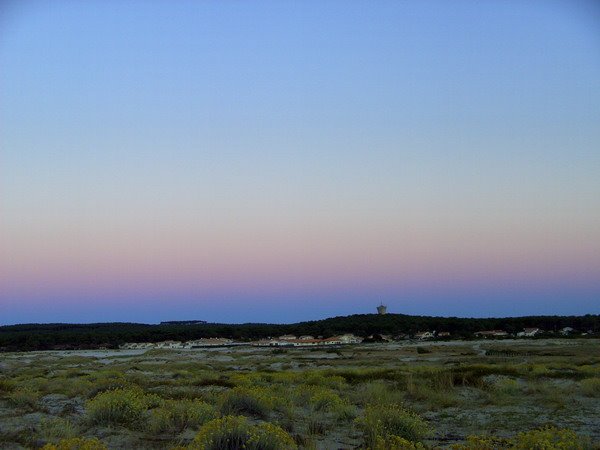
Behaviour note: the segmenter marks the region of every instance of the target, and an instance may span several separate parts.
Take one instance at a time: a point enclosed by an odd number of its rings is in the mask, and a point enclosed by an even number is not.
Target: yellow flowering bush
[[[307,385],[320,386],[326,387],[334,389],[344,389],[347,385],[345,378],[338,375],[326,375],[322,373],[317,372],[313,372],[308,374],[304,377],[300,381]]]
[[[297,446],[289,434],[279,427],[269,423],[261,423],[253,426],[244,416],[227,416],[222,418],[212,420],[203,426],[188,448],[195,450],[289,450],[297,449]]]
[[[493,437],[475,436],[469,436],[466,443],[462,444],[456,444],[452,446],[452,450],[491,450],[502,449],[525,450],[579,450],[592,448],[589,442],[579,437],[574,431],[567,429],[561,429],[553,427],[547,427],[539,429],[520,433],[515,437],[511,439],[506,439]]]
[[[343,403],[339,395],[332,391],[327,389],[318,389],[310,398],[310,404],[314,410],[319,411],[330,411],[334,409]]]
[[[424,444],[412,442],[400,437],[389,435],[385,437],[377,437],[375,443],[372,448],[367,449],[369,450],[425,450]]]
[[[511,448],[511,440],[487,436],[468,436],[466,442],[462,444],[455,444],[451,446],[452,450],[494,450],[507,448]]]
[[[600,377],[596,377],[587,379],[581,381],[581,387],[584,395],[591,397],[600,397]]]
[[[41,450],[107,450],[107,448],[102,442],[95,438],[91,439],[79,438],[73,438],[69,439],[64,439],[56,444],[46,444]]]
[[[358,426],[362,429],[366,446],[370,448],[374,447],[380,438],[384,439],[395,436],[413,442],[418,442],[425,438],[430,432],[430,426],[417,414],[407,410],[397,405],[378,405],[367,407],[363,417],[357,419]]]
[[[105,425],[131,425],[136,424],[143,420],[149,407],[155,406],[160,403],[160,399],[153,395],[147,395],[140,389],[124,389],[121,388],[102,392],[89,401],[86,408],[89,421],[94,424]]]
[[[519,433],[513,440],[514,443],[513,448],[520,450],[580,450],[589,447],[589,443],[586,442],[573,431],[569,429],[561,429],[553,427],[547,427],[535,430]]]
[[[294,403],[298,405],[307,406],[317,411],[328,411],[334,408],[338,405],[342,403],[342,399],[336,392],[329,388],[315,385],[307,385],[303,384],[295,387],[293,390],[289,392],[289,396],[293,399]]]
[[[493,387],[494,390],[504,394],[513,395],[518,395],[521,390],[521,386],[519,384],[517,380],[506,378],[508,379],[502,379],[496,382]]]

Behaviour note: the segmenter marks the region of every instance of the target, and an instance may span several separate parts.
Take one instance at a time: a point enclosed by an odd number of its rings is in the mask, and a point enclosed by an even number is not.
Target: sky
[[[291,322],[373,311],[381,301],[395,313],[471,317],[600,313],[600,4],[593,1],[446,0],[432,1],[246,1],[21,0],[0,3],[0,324],[42,322],[159,321],[196,319],[220,322]]]

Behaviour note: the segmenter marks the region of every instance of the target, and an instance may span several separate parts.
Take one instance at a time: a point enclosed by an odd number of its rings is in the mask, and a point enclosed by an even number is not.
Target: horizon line
[[[571,315],[559,314],[543,314],[506,316],[486,317],[445,316],[427,315],[407,314],[389,312],[385,314],[371,313],[360,313],[337,316],[330,316],[318,319],[306,320],[295,322],[286,322],[282,323],[268,322],[212,322],[199,319],[165,320],[153,323],[125,321],[93,322],[32,322],[5,324],[0,324],[0,328],[5,327],[33,325],[91,325],[122,324],[145,325],[151,326],[170,325],[169,322],[175,324],[178,322],[200,322],[193,325],[246,325],[250,324],[261,325],[293,325],[302,323],[313,322],[343,317],[361,316],[365,315],[378,316],[399,316],[399,315],[411,317],[438,318],[459,319],[488,320],[542,317],[575,317],[600,316],[600,313],[570,314]]]

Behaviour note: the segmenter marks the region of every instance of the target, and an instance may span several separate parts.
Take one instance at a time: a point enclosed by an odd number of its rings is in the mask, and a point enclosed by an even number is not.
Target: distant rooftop
[[[164,321],[160,322],[160,325],[186,325],[203,324],[207,323],[207,321],[201,320],[186,320],[184,321]]]

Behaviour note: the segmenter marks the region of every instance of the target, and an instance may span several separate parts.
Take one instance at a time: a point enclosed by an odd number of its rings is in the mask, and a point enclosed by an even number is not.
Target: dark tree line
[[[570,316],[538,316],[507,318],[468,318],[413,316],[398,314],[377,315],[373,314],[363,314],[290,324],[226,324],[210,323],[189,325],[168,323],[157,325],[130,323],[66,324],[31,324],[4,326],[0,327],[0,351],[67,349],[90,349],[102,347],[115,348],[126,342],[157,342],[167,340],[183,341],[202,338],[223,337],[239,340],[252,340],[288,334],[321,336],[326,337],[347,333],[365,337],[374,334],[398,335],[405,334],[411,335],[419,331],[449,331],[453,338],[471,338],[476,331],[500,329],[514,334],[526,327],[536,327],[548,332],[555,332],[565,327],[570,327],[583,332],[591,331],[597,335],[600,330],[600,315]]]

